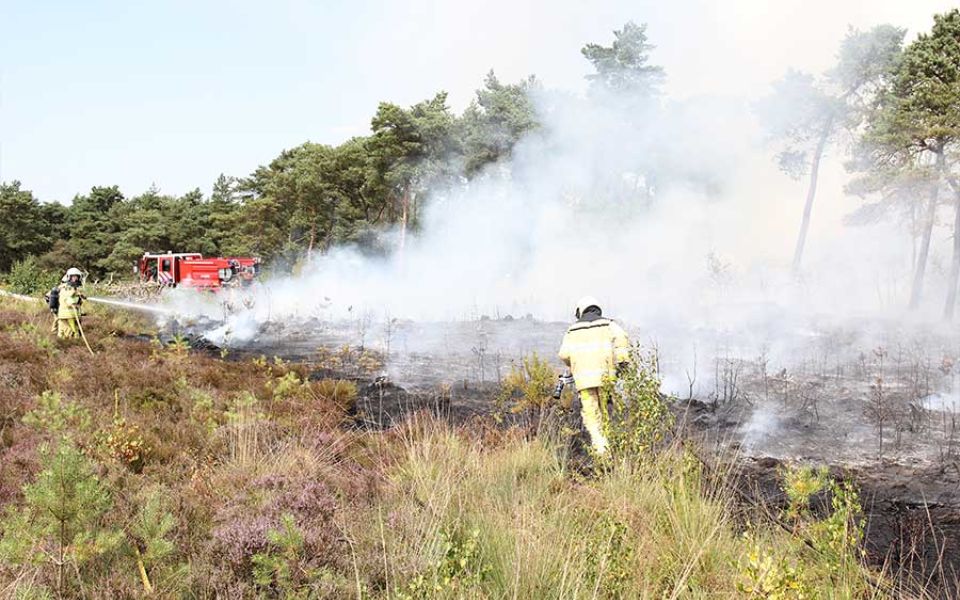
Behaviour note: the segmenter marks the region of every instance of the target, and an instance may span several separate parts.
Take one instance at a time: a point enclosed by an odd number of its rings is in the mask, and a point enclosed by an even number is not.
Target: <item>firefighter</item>
[[[82,272],[77,268],[73,267],[68,269],[61,283],[58,287],[58,307],[57,311],[58,325],[57,337],[66,338],[75,338],[80,336],[80,327],[79,320],[81,316],[81,305],[85,297],[80,290],[82,283]]]
[[[589,434],[592,447],[597,454],[602,456],[607,452],[608,442],[603,430],[602,413],[606,406],[601,404],[601,389],[604,383],[615,377],[617,373],[629,360],[630,343],[624,330],[616,322],[603,317],[599,302],[591,297],[584,297],[577,303],[575,311],[576,322],[569,327],[562,341],[559,353],[560,359],[569,366],[581,401],[581,415],[584,426]]]

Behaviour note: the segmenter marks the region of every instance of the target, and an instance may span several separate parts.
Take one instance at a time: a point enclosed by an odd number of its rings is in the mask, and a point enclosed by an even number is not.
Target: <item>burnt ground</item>
[[[954,454],[935,460],[888,457],[855,461],[780,455],[776,457],[757,453],[743,445],[744,424],[733,407],[691,400],[678,404],[677,412],[687,435],[699,440],[703,448],[711,452],[706,460],[713,465],[732,460],[740,498],[747,503],[766,506],[769,515],[778,516],[786,509],[788,501],[781,487],[780,471],[786,466],[801,463],[828,466],[832,477],[853,482],[859,492],[865,518],[865,549],[870,563],[896,575],[903,583],[920,587],[932,586],[941,597],[954,598],[960,594],[960,459]],[[791,424],[801,431],[812,427],[802,419],[794,419]],[[827,499],[821,498],[821,504],[825,506]]]
[[[906,579],[929,576],[949,598],[957,595],[960,569],[960,422],[960,341],[938,331],[905,330],[897,325],[871,324],[862,328],[806,330],[770,345],[724,333],[699,344],[711,350],[694,356],[693,370],[668,343],[658,343],[664,377],[680,400],[675,404],[688,436],[695,437],[712,460],[736,459],[742,498],[769,506],[775,515],[786,504],[777,475],[782,464],[828,465],[835,476],[851,479],[859,488],[867,522],[866,548],[872,563],[900,573]],[[567,324],[509,318],[437,323],[351,321],[334,323],[309,320],[294,324],[273,323],[262,325],[252,342],[231,342],[230,357],[275,356],[308,364],[316,376],[346,377],[358,383],[357,421],[359,426],[384,427],[415,411],[428,410],[457,422],[492,412],[499,381],[526,354],[552,358]],[[177,328],[199,339],[203,324]]]
[[[901,582],[919,587],[932,586],[931,594],[954,599],[960,591],[960,507],[957,495],[960,479],[956,468],[905,468],[901,465],[886,463],[866,468],[849,468],[834,466],[830,469],[833,477],[852,481],[858,490],[866,521],[865,548],[870,563],[898,577]],[[740,488],[751,502],[765,504],[776,514],[786,507],[787,499],[780,489],[777,474],[784,462],[773,458],[746,458],[739,462]],[[929,499],[917,501],[918,495]]]

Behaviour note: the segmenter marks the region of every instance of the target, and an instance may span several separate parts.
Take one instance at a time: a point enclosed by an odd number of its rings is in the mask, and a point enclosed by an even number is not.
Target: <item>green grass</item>
[[[751,552],[770,557],[776,566],[763,572],[791,567],[800,570],[805,597],[872,597],[865,570],[860,577],[834,576],[825,560],[795,537],[767,524],[734,522],[731,493],[722,482],[708,481],[698,463],[676,445],[642,461],[618,461],[600,475],[581,478],[569,472],[554,450],[539,440],[506,435],[492,448],[476,437],[453,431],[439,422],[408,423],[402,442],[406,452],[387,472],[388,488],[376,508],[387,580],[393,593],[415,597],[544,598],[701,598],[748,596],[742,590],[752,585],[748,566]],[[783,585],[768,597],[798,597]]]

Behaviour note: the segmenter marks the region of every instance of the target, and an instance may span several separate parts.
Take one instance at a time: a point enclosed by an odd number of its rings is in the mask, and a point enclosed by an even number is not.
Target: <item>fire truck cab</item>
[[[205,258],[199,253],[168,253],[145,253],[136,263],[135,270],[141,282],[154,282],[163,287],[171,287],[182,286],[214,291],[225,286],[248,286],[259,273],[260,263],[259,258],[241,257],[227,257]]]

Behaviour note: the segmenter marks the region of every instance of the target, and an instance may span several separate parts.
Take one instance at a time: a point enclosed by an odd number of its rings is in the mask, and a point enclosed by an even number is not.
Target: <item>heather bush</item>
[[[21,499],[24,481],[29,481],[40,469],[40,458],[37,449],[42,442],[40,434],[30,428],[13,426],[4,428],[2,438],[3,445],[0,449],[0,506],[6,506]]]
[[[97,432],[94,436],[94,447],[98,454],[106,459],[114,460],[137,473],[141,472],[152,449],[144,441],[139,425],[127,423],[123,417],[115,416],[111,424]]]
[[[256,581],[259,586],[277,592],[284,590],[289,593],[323,583],[327,587],[336,579],[335,573],[344,572],[348,565],[345,559],[348,551],[335,519],[340,505],[336,491],[323,482],[275,473],[251,481],[244,492],[216,515],[208,561],[212,564],[223,564],[229,567],[237,578]]]

